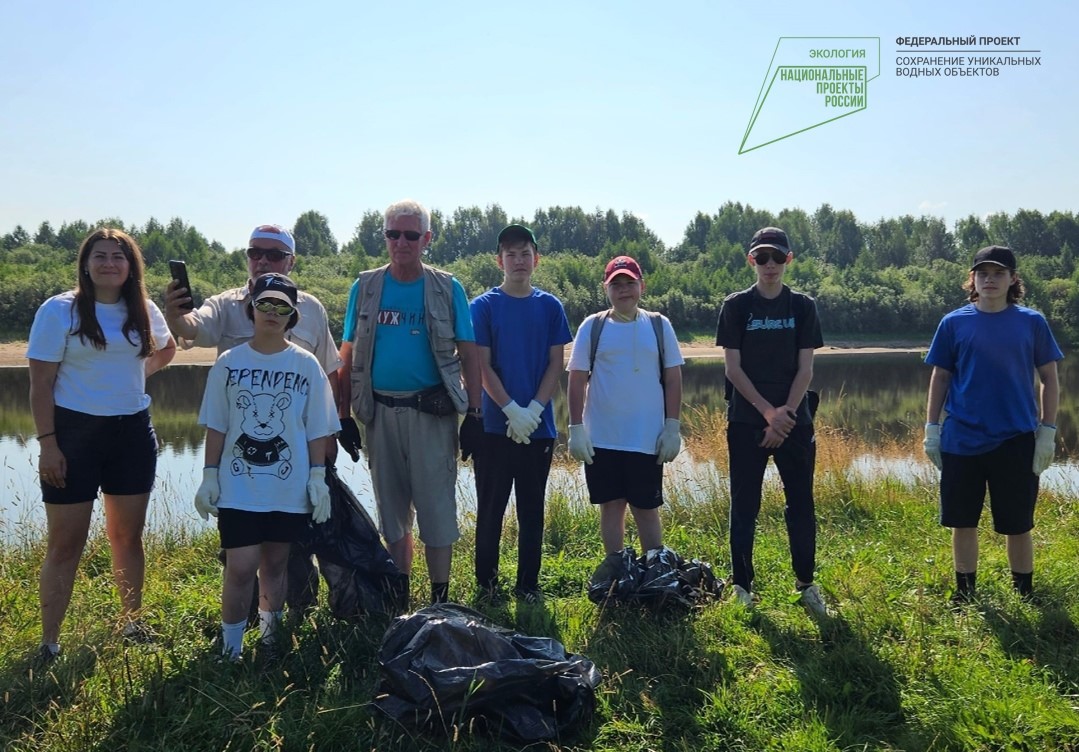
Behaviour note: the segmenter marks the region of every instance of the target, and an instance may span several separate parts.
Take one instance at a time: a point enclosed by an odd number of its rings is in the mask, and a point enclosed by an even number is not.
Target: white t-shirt
[[[219,507],[261,512],[276,511],[307,514],[311,511],[306,490],[310,464],[307,442],[334,434],[341,429],[328,380],[316,356],[291,343],[280,353],[262,354],[252,349],[248,342],[222,353],[209,372],[198,423],[226,435],[219,473],[221,493]]]
[[[619,322],[609,316],[601,332],[592,374],[587,386],[583,421],[587,428],[594,447],[650,454],[656,454],[656,441],[664,426],[665,417],[664,394],[659,379],[659,363],[658,346],[652,323],[646,315],[639,313],[635,322]],[[586,319],[576,332],[567,371],[589,371],[592,319]],[[684,362],[674,330],[667,318],[662,317],[666,368],[680,366]]]
[[[54,386],[54,403],[60,407],[97,416],[131,415],[148,408],[151,401],[145,390],[145,359],[140,359],[141,339],[137,332],[131,332],[131,341],[121,332],[128,313],[126,303],[121,301],[114,304],[96,303],[96,315],[106,342],[105,350],[96,349],[89,339],[83,340],[73,332],[78,325],[74,290],[47,299],[37,311],[30,333],[27,351],[27,358],[59,364]],[[170,334],[162,313],[152,301],[147,301],[152,334],[157,348],[164,348],[169,342]]]

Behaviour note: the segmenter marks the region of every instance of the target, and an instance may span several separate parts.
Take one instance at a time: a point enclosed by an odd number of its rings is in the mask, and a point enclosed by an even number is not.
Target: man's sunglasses
[[[267,249],[252,247],[247,248],[247,257],[252,260],[258,260],[265,258],[273,263],[279,263],[292,254],[276,249]]]
[[[292,306],[285,304],[276,304],[267,300],[265,300],[254,303],[254,309],[262,313],[268,314],[272,313],[282,317],[290,316],[297,310]]]
[[[392,240],[398,240],[403,235],[408,242],[417,242],[422,236],[424,234],[416,231],[408,230],[403,231],[391,229],[387,229],[383,231],[386,238]]]
[[[769,259],[780,265],[787,263],[787,254],[777,249],[760,249],[752,252],[752,256],[755,262],[760,265],[766,265]]]

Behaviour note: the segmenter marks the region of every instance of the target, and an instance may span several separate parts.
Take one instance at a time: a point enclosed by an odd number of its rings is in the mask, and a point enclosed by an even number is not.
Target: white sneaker
[[[753,594],[738,585],[733,585],[732,590],[735,601],[748,609],[752,609],[755,605],[755,599]]]
[[[812,584],[802,590],[798,599],[802,606],[813,615],[821,617],[825,617],[829,616],[829,612],[822,595],[819,586],[815,584]]]

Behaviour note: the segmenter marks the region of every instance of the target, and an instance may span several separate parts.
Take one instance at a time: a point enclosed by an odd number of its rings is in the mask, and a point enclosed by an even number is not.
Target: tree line
[[[1026,210],[960,219],[950,229],[942,218],[903,216],[862,223],[853,213],[824,204],[811,213],[795,208],[774,213],[729,201],[712,214],[698,212],[687,225],[679,244],[669,247],[633,213],[556,206],[538,210],[532,217],[509,217],[499,205],[432,212],[433,239],[427,251],[428,262],[454,272],[472,297],[502,280],[493,256],[498,232],[511,221],[523,222],[535,230],[542,258],[533,281],[562,299],[572,324],[607,305],[600,283],[605,260],[622,253],[637,258],[647,275],[643,307],[664,312],[684,339],[712,331],[722,298],[753,283],[753,271],[745,264],[746,245],[755,230],[768,225],[783,227],[791,239],[795,260],[786,278],[789,284],[816,297],[827,339],[929,338],[941,316],[965,301],[961,287],[975,249],[994,242],[1016,249],[1027,290],[1026,304],[1045,313],[1061,342],[1079,345],[1079,276],[1075,256],[1079,243],[1079,222],[1072,212]],[[96,226],[122,227],[138,239],[146,257],[148,287],[158,302],[168,279],[167,260],[177,258],[187,260],[197,300],[245,281],[246,259],[177,218],[134,225],[109,217],[98,222],[42,223],[33,234],[19,226],[0,237],[0,333],[9,338],[26,338],[35,311],[43,300],[74,285],[74,257],[83,238]],[[358,272],[386,262],[381,210],[365,211],[350,240],[339,244],[322,213],[312,210],[299,215],[293,227],[299,259],[293,274],[302,287],[322,299],[338,335],[349,287]]]

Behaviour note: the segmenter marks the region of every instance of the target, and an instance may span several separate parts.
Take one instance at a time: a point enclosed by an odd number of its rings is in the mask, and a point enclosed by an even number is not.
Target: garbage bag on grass
[[[378,529],[350,488],[342,481],[333,467],[327,467],[326,479],[331,499],[331,516],[326,522],[312,526],[310,534],[304,545],[307,551],[318,556],[319,569],[327,585],[329,606],[335,617],[352,621],[370,612],[397,614],[407,607],[408,593],[408,577],[398,569],[382,543]]]
[[[455,727],[481,730],[526,743],[557,738],[591,716],[601,675],[588,658],[568,653],[560,642],[551,638],[527,636],[491,623],[484,615],[457,603],[437,604],[397,618],[386,631],[379,655],[381,679],[374,705],[391,719],[417,728],[448,733]]]
[[[650,550],[639,559],[631,547],[609,554],[597,568],[590,581],[588,596],[593,603],[607,601],[643,604],[658,608],[673,605],[688,607],[704,599],[721,597],[724,582],[715,577],[711,565],[697,559],[685,560],[676,552],[665,546]]]

